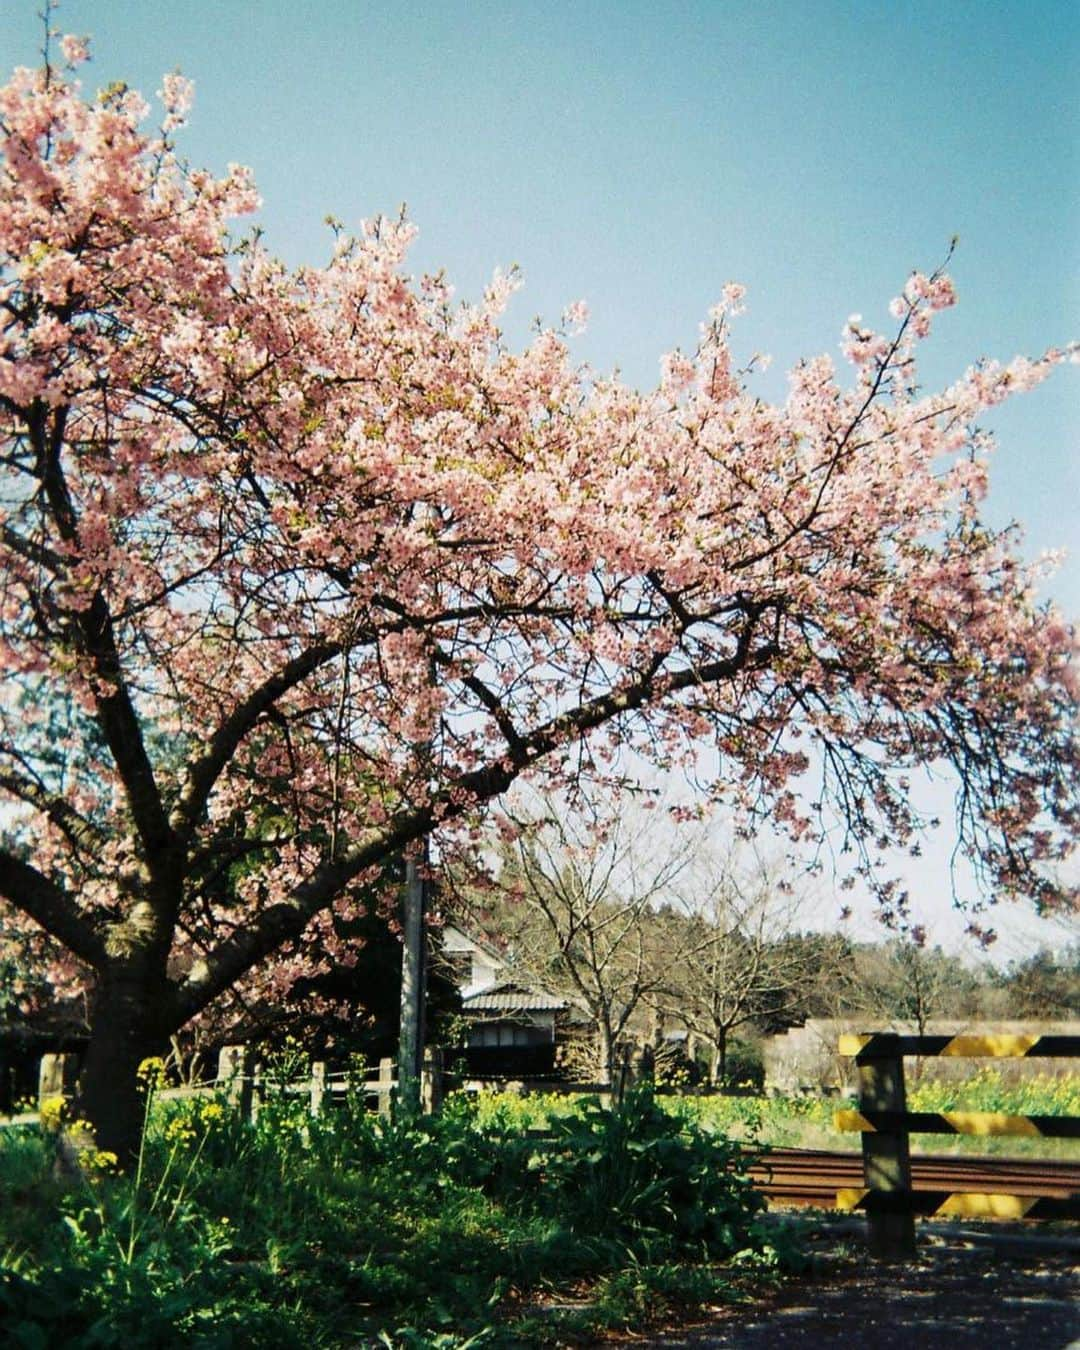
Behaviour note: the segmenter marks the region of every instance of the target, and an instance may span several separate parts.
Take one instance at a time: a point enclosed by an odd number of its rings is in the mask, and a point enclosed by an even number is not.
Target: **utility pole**
[[[424,875],[428,858],[427,839],[425,835],[421,859],[409,857],[406,862],[402,909],[403,944],[399,1034],[397,1107],[406,1116],[419,1114],[421,1102],[421,1083],[426,985],[425,901],[426,886]]]
[[[425,915],[427,891],[426,876],[430,859],[429,836],[425,833],[417,850],[407,854],[402,909],[403,948],[398,1053],[398,1077],[397,1110],[405,1117],[418,1116],[421,1110],[421,1085],[425,1032],[426,988],[426,934]],[[414,746],[416,767],[426,795],[431,788],[435,728]],[[426,655],[426,677],[433,690],[436,683],[436,670],[433,651],[429,648]],[[418,511],[437,523],[437,515],[429,508],[419,507]]]

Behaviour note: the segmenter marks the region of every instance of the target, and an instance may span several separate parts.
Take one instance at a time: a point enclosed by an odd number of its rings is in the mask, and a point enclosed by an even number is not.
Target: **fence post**
[[[327,1067],[325,1062],[316,1061],[311,1064],[310,1095],[310,1114],[316,1117],[320,1115],[323,1109],[326,1086],[326,1073]]]
[[[241,1117],[246,1120],[252,1117],[253,1094],[252,1059],[250,1047],[243,1045],[231,1045],[220,1048],[218,1063],[218,1084],[224,1088],[228,1101],[239,1110]]]
[[[394,1078],[394,1061],[390,1058],[381,1058],[379,1062],[378,1089],[378,1112],[380,1116],[389,1117],[392,1113]]]
[[[251,1075],[251,1096],[250,1119],[254,1124],[266,1100],[267,1092],[264,1065],[262,1061],[253,1057],[253,1065]]]
[[[40,1061],[38,1095],[39,1110],[46,1101],[59,1097],[65,1100],[69,1099],[74,1091],[78,1075],[78,1056],[74,1054],[50,1054],[43,1055]]]
[[[915,1255],[914,1215],[912,1211],[909,1139],[905,1127],[899,1123],[894,1130],[880,1130],[861,1134],[865,1186],[884,1195],[887,1209],[875,1210],[873,1194],[869,1199],[868,1239],[871,1256],[890,1261]],[[860,1110],[895,1113],[901,1116],[907,1111],[903,1062],[897,1035],[877,1033],[870,1047],[856,1056]]]
[[[443,1050],[439,1047],[428,1047],[425,1052],[423,1067],[421,1075],[421,1093],[422,1109],[425,1114],[435,1114],[441,1107],[444,1094],[443,1069]]]

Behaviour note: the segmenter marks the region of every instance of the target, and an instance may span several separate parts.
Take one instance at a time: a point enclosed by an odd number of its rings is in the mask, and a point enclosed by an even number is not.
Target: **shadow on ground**
[[[988,1350],[1080,1350],[1080,1239],[1033,1237],[1029,1231],[1002,1225],[960,1228],[942,1224],[922,1227],[919,1236],[919,1255],[911,1264],[889,1265],[870,1262],[855,1227],[824,1225],[809,1241],[816,1254],[809,1274],[790,1279],[777,1293],[752,1306],[717,1309],[710,1324],[639,1339],[635,1343],[674,1350],[737,1347],[741,1350],[828,1349],[860,1350],[953,1350],[957,1347],[981,1347]]]

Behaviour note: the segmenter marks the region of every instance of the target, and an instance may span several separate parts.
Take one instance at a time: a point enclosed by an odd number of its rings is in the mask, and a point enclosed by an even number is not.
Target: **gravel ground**
[[[701,1350],[724,1347],[752,1350],[783,1350],[787,1347],[857,1350],[951,1350],[955,1347],[987,1347],[1002,1350],[1080,1350],[1080,1239],[1064,1237],[1058,1242],[997,1224],[993,1229],[951,1229],[944,1225],[920,1230],[920,1252],[914,1263],[887,1265],[870,1262],[852,1230],[823,1232],[814,1244],[819,1249],[812,1274],[789,1280],[775,1295],[756,1305],[716,1310],[713,1322],[634,1341],[638,1345]]]

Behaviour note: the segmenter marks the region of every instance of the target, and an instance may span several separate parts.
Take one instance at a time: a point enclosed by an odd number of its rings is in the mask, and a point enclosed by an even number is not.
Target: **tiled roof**
[[[559,1011],[567,1007],[566,1001],[543,990],[532,989],[512,984],[502,984],[490,987],[462,1000],[462,1011],[467,1012],[514,1012]]]

